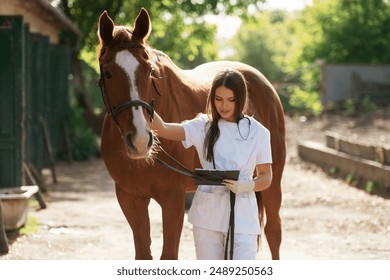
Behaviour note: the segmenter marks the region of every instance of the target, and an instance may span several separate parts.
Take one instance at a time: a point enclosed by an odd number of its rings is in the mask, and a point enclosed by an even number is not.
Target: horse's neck
[[[161,112],[167,120],[180,121],[194,117],[197,114],[204,111],[208,90],[207,83],[201,83],[199,78],[194,75],[193,70],[183,70],[173,63],[170,58],[164,55],[159,58],[158,61],[159,75],[163,78],[158,89],[161,93],[161,102],[157,103],[159,113]]]
[[[155,56],[152,63],[160,63],[162,71],[167,78],[172,77],[176,77],[180,83],[190,86],[189,90],[197,90],[201,86],[207,85],[211,83],[210,76],[195,69],[182,69],[175,64],[166,54],[158,50],[153,49]],[[175,79],[172,79],[173,82]]]

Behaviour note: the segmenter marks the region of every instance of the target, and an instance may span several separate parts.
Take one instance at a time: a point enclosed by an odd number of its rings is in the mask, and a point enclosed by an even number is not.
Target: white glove
[[[240,193],[247,192],[251,192],[253,191],[255,186],[255,182],[252,180],[241,180],[235,181],[237,180],[232,180],[224,179],[222,183],[226,186],[233,192],[237,194]]]

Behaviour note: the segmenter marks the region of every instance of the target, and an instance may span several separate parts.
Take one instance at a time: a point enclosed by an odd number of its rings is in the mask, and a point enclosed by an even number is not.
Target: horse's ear
[[[108,15],[107,11],[104,11],[101,15],[99,19],[99,28],[98,33],[103,45],[108,45],[111,41],[113,37],[114,22],[112,20]]]
[[[133,33],[133,37],[134,37],[140,41],[141,43],[145,43],[150,34],[151,30],[151,21],[148,13],[145,8],[141,8],[141,10],[139,14],[136,19],[134,28]]]

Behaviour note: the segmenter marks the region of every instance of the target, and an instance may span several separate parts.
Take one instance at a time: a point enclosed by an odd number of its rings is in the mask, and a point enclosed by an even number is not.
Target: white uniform
[[[223,120],[219,120],[220,135],[214,147],[214,157],[217,170],[240,170],[239,180],[251,180],[257,164],[272,163],[272,159],[270,143],[270,134],[267,129],[252,117],[247,117],[240,120],[238,129],[237,124]],[[209,259],[219,258],[223,259],[224,237],[228,230],[229,225],[230,205],[229,189],[224,186],[217,186],[199,185],[195,194],[188,215],[188,220],[194,227],[194,234],[197,257]],[[257,202],[254,192],[236,194],[235,213],[235,240],[241,240],[240,235],[248,236],[254,245],[254,259],[256,252],[256,238],[260,231]],[[209,126],[206,114],[200,114],[197,118],[182,123],[185,133],[185,140],[183,144],[186,149],[195,145],[203,169],[214,169],[213,163],[206,160],[204,156],[204,140]],[[222,247],[222,254],[210,252],[214,246],[210,244],[204,244],[208,239],[210,243],[210,234],[215,235],[217,231],[219,241],[215,240],[215,249],[219,251]],[[241,257],[245,259],[252,258],[245,254],[240,254],[239,247],[234,247],[234,260]],[[205,236],[199,240],[198,236]],[[248,249],[242,248],[243,252]]]

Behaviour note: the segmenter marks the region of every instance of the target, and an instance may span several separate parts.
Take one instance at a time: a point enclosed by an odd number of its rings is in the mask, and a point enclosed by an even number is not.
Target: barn
[[[67,149],[66,133],[67,119],[69,112],[69,85],[71,54],[77,50],[81,34],[79,30],[65,15],[46,0],[1,0],[0,11],[0,134],[0,188],[19,186],[26,184],[25,172],[22,166],[32,166],[38,171],[50,165],[52,158]]]

